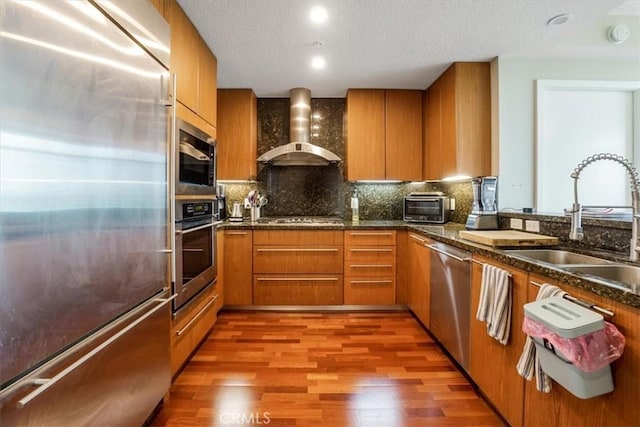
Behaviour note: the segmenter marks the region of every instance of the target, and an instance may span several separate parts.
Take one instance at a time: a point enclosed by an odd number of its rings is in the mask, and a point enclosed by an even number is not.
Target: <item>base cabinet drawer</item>
[[[171,375],[175,376],[213,326],[217,318],[217,314],[223,305],[222,296],[218,288],[214,286],[193,301],[193,306],[179,318],[173,321],[171,333]]]
[[[343,303],[343,275],[288,275],[254,275],[253,284],[254,304],[259,305],[334,305]]]
[[[316,247],[274,246],[254,246],[253,253],[253,272],[259,274],[270,274],[321,274],[325,273],[334,274],[342,273],[343,267],[343,248],[334,246]]]
[[[354,230],[344,231],[344,236],[345,246],[396,246],[396,230],[364,230],[360,231]]]
[[[395,276],[381,277],[368,277],[345,277],[344,292],[344,304],[377,305],[390,305],[395,304],[396,296],[396,283]]]

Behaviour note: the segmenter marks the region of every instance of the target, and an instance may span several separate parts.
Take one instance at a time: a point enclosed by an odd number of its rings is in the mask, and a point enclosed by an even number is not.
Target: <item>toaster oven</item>
[[[445,196],[440,192],[413,192],[404,197],[403,216],[404,221],[428,223],[435,223],[442,224],[448,221],[450,210],[450,201],[449,197]]]

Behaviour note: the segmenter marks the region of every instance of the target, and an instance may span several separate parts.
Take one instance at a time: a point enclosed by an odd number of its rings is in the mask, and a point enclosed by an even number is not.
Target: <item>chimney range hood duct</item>
[[[270,150],[258,158],[258,162],[271,164],[275,166],[324,166],[342,161],[342,159],[332,152],[322,147],[317,146],[310,143],[310,125],[311,103],[311,93],[309,89],[301,88],[290,89],[290,143],[274,148]]]

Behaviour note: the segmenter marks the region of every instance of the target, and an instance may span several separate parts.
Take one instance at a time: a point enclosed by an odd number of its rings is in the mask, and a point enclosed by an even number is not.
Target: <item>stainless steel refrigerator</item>
[[[141,425],[170,387],[169,347],[170,295],[167,143],[172,109],[169,100],[169,27],[148,0],[120,1],[4,1],[0,2],[0,419],[2,425]]]

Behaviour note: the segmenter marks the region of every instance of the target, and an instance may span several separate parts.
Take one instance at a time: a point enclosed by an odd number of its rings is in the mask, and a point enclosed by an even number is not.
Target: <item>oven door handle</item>
[[[222,223],[222,221],[216,221],[211,223],[210,223],[199,226],[185,230],[176,230],[176,234],[181,234],[183,235],[200,230],[208,228],[212,228]]]

